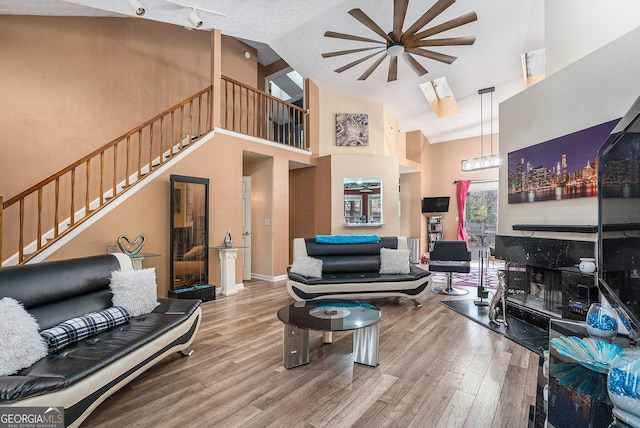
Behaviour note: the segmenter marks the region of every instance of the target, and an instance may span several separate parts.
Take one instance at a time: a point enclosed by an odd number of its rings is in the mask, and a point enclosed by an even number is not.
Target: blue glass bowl
[[[620,346],[599,339],[587,338],[583,339],[573,336],[568,337],[562,336],[561,337],[552,339],[551,342],[552,347],[561,355],[567,357],[585,367],[591,370],[601,373],[606,373],[610,370],[611,364],[622,350]]]

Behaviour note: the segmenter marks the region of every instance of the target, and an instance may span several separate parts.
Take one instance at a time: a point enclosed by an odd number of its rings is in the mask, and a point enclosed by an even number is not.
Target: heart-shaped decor
[[[126,254],[131,255],[137,254],[142,248],[146,240],[146,236],[141,234],[137,236],[132,243],[129,238],[124,235],[120,235],[117,240],[117,244],[121,251]]]

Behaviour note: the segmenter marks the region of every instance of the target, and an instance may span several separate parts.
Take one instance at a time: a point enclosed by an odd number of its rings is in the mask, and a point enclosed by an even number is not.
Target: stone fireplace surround
[[[517,266],[522,273],[521,275],[511,275],[507,271],[508,287],[516,289],[529,288],[526,284],[535,283],[540,278],[544,278],[545,289],[543,308],[536,306],[536,299],[518,298],[518,294],[509,298],[508,310],[509,314],[544,328],[548,328],[549,313],[555,313],[558,317],[565,316],[567,312],[557,308],[566,304],[569,298],[577,296],[579,290],[567,289],[563,283],[563,273],[574,271],[579,274],[578,269],[574,267],[580,263],[580,258],[587,257],[594,257],[596,242],[592,241],[540,238],[529,236],[514,236],[496,235],[495,258],[503,260],[511,267]]]

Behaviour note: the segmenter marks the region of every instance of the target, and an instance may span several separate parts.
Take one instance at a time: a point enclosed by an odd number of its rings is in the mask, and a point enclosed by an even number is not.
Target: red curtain
[[[465,224],[465,206],[469,188],[471,184],[471,180],[457,180],[457,192],[458,214],[459,219],[458,228],[458,240],[464,240],[467,244],[468,248],[468,235]]]

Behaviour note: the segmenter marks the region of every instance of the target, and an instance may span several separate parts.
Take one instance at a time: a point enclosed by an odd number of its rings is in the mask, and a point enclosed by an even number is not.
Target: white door
[[[242,246],[245,247],[242,251],[243,256],[242,261],[242,276],[243,280],[251,280],[251,176],[244,176],[242,183],[242,232]]]

